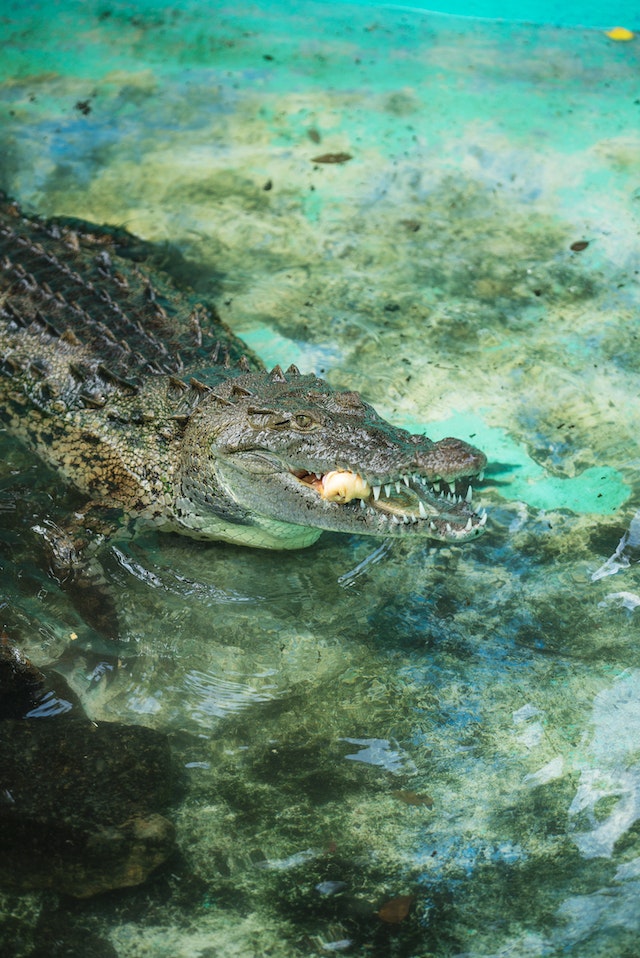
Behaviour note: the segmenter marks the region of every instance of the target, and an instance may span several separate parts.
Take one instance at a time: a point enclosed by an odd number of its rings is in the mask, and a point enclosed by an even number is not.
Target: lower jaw
[[[336,495],[328,494],[321,478],[307,474],[304,478],[296,477],[301,484],[313,490],[321,501],[351,511],[351,517],[354,521],[353,528],[349,528],[349,519],[343,524],[338,518],[336,522],[321,522],[324,528],[331,531],[380,537],[406,534],[443,541],[460,542],[473,538],[483,531],[481,518],[471,511],[461,516],[448,515],[437,510],[437,506],[421,499],[418,493],[410,487],[402,487],[396,499],[380,495],[376,500],[373,490],[367,499],[356,494],[345,501]]]
[[[416,500],[419,504],[419,511],[404,510],[397,504],[380,499],[373,503],[372,499],[360,500],[360,508],[366,519],[375,519],[391,527],[402,527],[414,530],[419,534],[446,539],[459,539],[471,537],[481,531],[486,519],[470,511],[462,516],[449,515],[434,511],[427,511],[433,507],[425,506],[421,500]]]

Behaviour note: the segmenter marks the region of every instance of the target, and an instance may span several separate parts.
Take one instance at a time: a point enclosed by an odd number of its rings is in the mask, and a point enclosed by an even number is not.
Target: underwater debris
[[[379,918],[383,921],[390,924],[397,924],[403,921],[407,916],[416,897],[411,894],[406,894],[390,899],[381,906],[377,913]]]
[[[352,159],[352,155],[344,152],[338,152],[336,153],[328,153],[312,158],[312,162],[316,163],[331,164],[339,164],[344,163]]]
[[[326,880],[321,882],[315,886],[315,890],[321,895],[326,896],[335,895],[342,891],[347,887],[347,883],[343,881],[332,880]]]
[[[401,226],[403,226],[407,231],[411,232],[415,232],[419,231],[421,227],[421,223],[417,220],[413,219],[403,219],[399,221]]]
[[[425,793],[420,793],[409,790],[395,790],[392,794],[397,799],[409,805],[418,806],[424,806],[431,809],[434,805],[434,801],[432,797]]]
[[[629,41],[634,39],[634,33],[630,30],[626,28],[618,26],[606,31],[606,36],[615,41]]]

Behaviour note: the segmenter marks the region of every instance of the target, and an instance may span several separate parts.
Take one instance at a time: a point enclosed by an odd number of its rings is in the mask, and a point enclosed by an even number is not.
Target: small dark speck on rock
[[[336,153],[328,153],[312,158],[312,162],[326,164],[341,164],[347,162],[352,159],[351,155],[345,152],[340,152]]]
[[[589,244],[588,241],[577,241],[571,244],[570,249],[575,252],[580,252],[587,248]]]
[[[82,114],[86,116],[90,114],[92,109],[90,102],[87,98],[87,100],[77,101],[75,105],[75,109],[82,113]]]
[[[272,179],[268,179],[263,186],[263,190],[268,191],[272,190],[273,184]]]

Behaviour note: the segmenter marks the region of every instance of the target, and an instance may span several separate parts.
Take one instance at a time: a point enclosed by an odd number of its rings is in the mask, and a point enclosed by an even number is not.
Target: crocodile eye
[[[313,428],[316,424],[315,420],[309,415],[300,413],[294,416],[294,421],[297,428],[301,430],[308,430]]]

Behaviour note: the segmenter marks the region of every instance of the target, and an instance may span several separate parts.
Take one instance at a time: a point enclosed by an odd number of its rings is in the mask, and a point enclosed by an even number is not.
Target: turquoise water
[[[575,27],[591,27],[605,29],[618,25],[633,30],[640,26],[640,16],[637,5],[629,0],[616,0],[606,4],[598,0],[573,0],[559,4],[553,0],[442,0],[408,0],[404,3],[399,0],[378,0],[377,5],[417,11],[437,12],[457,16],[490,19],[501,19],[512,23],[517,21],[543,25],[559,25]],[[356,0],[356,4],[366,6],[370,9],[376,5],[368,0]]]
[[[363,393],[387,418],[433,437],[455,434],[484,448],[491,463],[482,497],[491,518],[484,538],[461,549],[326,535],[301,554],[273,555],[152,534],[109,541],[101,555],[122,623],[113,670],[95,670],[115,654],[87,625],[41,565],[32,527],[43,515],[61,523],[74,505],[58,482],[8,436],[0,436],[1,604],[6,625],[35,663],[61,671],[93,720],[139,723],[168,733],[184,782],[172,811],[180,853],[144,885],[80,901],[49,892],[0,893],[2,951],[20,958],[57,948],[130,958],[267,955],[289,958],[331,954],[409,958],[633,955],[637,949],[640,860],[638,476],[640,143],[637,40],[616,43],[588,23],[575,26],[490,22],[392,8],[318,4],[106,3],[100,8],[69,1],[6,9],[0,81],[0,184],[30,209],[120,224],[152,241],[175,244],[188,259],[191,282],[266,362],[295,363]],[[313,162],[324,153],[349,153],[345,163]],[[399,898],[406,908],[391,922],[386,904]]]

